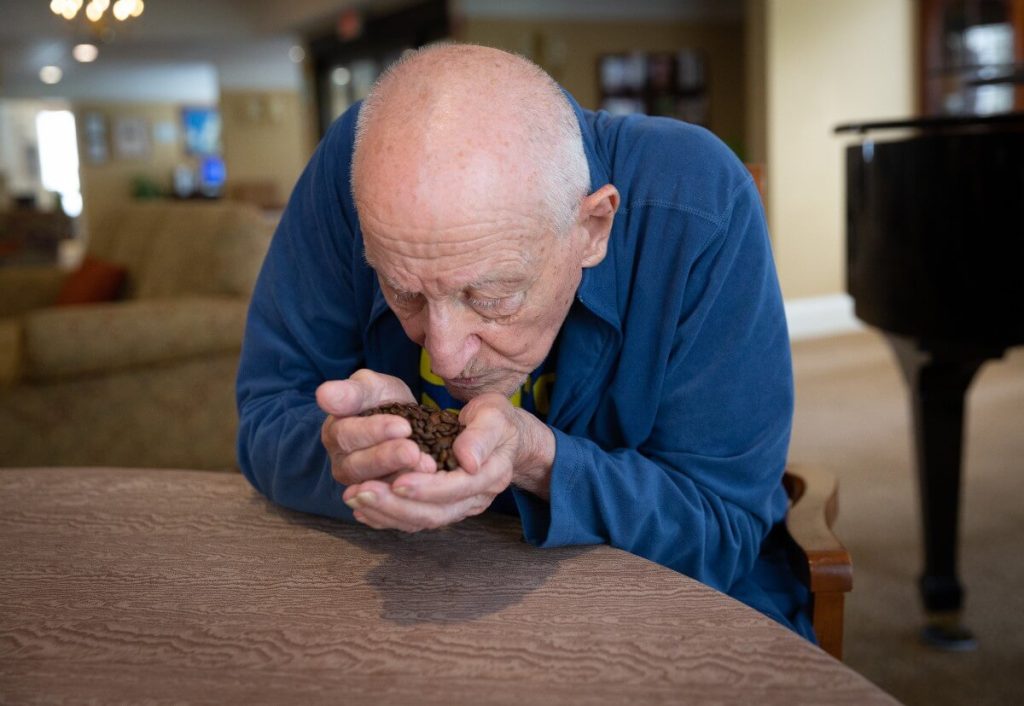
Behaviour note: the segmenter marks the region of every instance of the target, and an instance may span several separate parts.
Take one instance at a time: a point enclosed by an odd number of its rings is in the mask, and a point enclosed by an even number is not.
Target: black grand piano
[[[846,149],[847,223],[847,284],[858,318],[882,330],[893,348],[909,388],[924,535],[924,568],[919,587],[929,619],[922,635],[928,642],[949,649],[971,649],[975,639],[959,620],[964,592],[957,573],[958,519],[965,395],[977,370],[988,360],[1000,358],[1009,347],[1024,344],[1024,112],[985,117],[951,117],[841,125],[835,132],[855,134],[860,140]]]

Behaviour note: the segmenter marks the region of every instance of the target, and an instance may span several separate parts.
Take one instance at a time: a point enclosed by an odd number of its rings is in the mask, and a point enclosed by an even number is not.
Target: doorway
[[[52,264],[61,262],[62,252],[73,239],[82,210],[77,136],[74,115],[68,102],[59,100],[3,99],[0,103],[0,230],[0,264]]]

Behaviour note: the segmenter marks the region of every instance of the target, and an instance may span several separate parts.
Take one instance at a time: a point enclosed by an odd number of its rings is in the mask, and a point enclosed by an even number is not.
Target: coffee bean
[[[432,456],[436,462],[439,470],[453,470],[459,466],[451,449],[455,438],[464,428],[455,414],[444,410],[437,410],[427,406],[408,403],[391,403],[362,412],[360,416],[370,416],[374,414],[390,414],[402,417],[408,420],[412,429],[411,439],[416,442],[421,451]]]

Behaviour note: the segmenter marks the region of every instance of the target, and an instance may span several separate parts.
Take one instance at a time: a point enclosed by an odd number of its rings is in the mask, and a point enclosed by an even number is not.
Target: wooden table
[[[371,530],[279,509],[254,492],[240,475],[193,471],[110,469],[0,469],[0,703],[89,702],[456,704],[840,703],[851,704],[894,703],[887,695],[828,655],[751,609],[695,581],[624,552],[603,546],[541,551],[522,542],[518,522],[498,515],[476,518],[446,530],[409,535]]]

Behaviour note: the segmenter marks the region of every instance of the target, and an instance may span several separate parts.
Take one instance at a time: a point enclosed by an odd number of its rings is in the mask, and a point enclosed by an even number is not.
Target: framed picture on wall
[[[118,117],[114,123],[114,131],[113,135],[114,151],[118,159],[144,159],[150,154],[151,146],[148,121],[142,117],[132,116]]]
[[[186,153],[190,155],[211,155],[220,154],[222,150],[221,136],[222,124],[220,113],[217,108],[203,107],[182,109],[182,126]]]
[[[93,164],[102,164],[108,161],[109,155],[107,136],[107,119],[102,113],[90,112],[83,116],[83,139],[84,152],[88,161]]]

